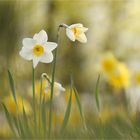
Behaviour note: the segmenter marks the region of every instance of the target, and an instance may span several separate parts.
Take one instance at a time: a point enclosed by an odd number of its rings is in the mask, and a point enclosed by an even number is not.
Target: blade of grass
[[[60,132],[62,135],[67,125],[69,119],[71,108],[71,106],[72,102],[71,104],[72,93],[70,93],[70,95],[67,107],[64,117],[60,131]]]
[[[96,103],[98,110],[99,111],[100,111],[100,107],[99,96],[99,83],[100,79],[100,75],[99,73],[98,78],[96,84],[95,91],[95,95]]]
[[[12,93],[15,103],[17,103],[16,100],[16,92],[15,88],[14,81],[11,74],[9,70],[8,69],[8,74],[10,86]]]
[[[19,137],[21,135],[20,128],[19,129],[18,121],[16,117],[13,117],[13,121],[18,132]]]
[[[76,100],[78,107],[78,108],[80,112],[81,117],[83,118],[83,114],[81,105],[79,95],[77,90],[74,86],[73,89],[75,94]]]
[[[95,95],[96,103],[99,115],[100,127],[100,133],[101,139],[104,139],[104,128],[102,122],[102,120],[100,114],[100,107],[99,94],[99,85],[100,79],[100,75],[99,73],[97,80],[95,90]]]
[[[25,134],[23,126],[23,121],[22,124],[20,119],[21,119],[18,115],[18,120],[19,128],[21,133],[21,137],[23,138],[27,138],[25,136]]]
[[[2,105],[4,109],[5,113],[9,126],[11,129],[14,135],[16,136],[16,132],[13,125],[12,120],[12,118],[9,113],[5,105],[2,103]]]
[[[25,136],[31,137],[32,135],[29,127],[28,120],[24,106],[23,104],[23,118],[24,124],[23,122],[25,132],[27,132],[25,134],[27,135]]]
[[[87,130],[86,123],[85,122],[85,118],[83,113],[82,106],[81,104],[79,95],[77,90],[74,86],[73,88],[75,95],[78,108],[80,112],[80,115],[82,119],[82,121],[84,125],[84,129]]]
[[[73,80],[71,75],[71,84],[70,91],[70,95],[68,103],[64,117],[60,131],[60,134],[63,134],[68,122],[70,114],[72,101],[72,94]]]

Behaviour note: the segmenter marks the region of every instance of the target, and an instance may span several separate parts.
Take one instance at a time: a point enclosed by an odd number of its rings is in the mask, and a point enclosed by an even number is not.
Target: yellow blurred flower
[[[115,88],[124,88],[128,87],[130,80],[129,82],[130,78],[129,80],[130,75],[129,71],[127,67],[124,63],[118,61],[115,57],[111,52],[107,52],[104,56],[101,61],[101,69],[103,73],[106,77],[108,83]]]
[[[133,77],[135,84],[138,84],[139,86],[140,82],[140,72],[138,71],[139,72],[135,72],[133,76]]]
[[[110,74],[111,73],[116,69],[118,61],[117,60],[111,52],[107,52],[109,53],[106,53],[103,57],[101,61],[101,67],[102,71],[106,74]]]
[[[17,101],[17,106],[16,104],[13,97],[12,96],[12,95],[9,96],[4,99],[4,102],[9,112],[15,115],[16,115],[16,113],[22,114],[23,112],[23,105],[26,113],[27,114],[29,114],[31,111],[31,107],[29,103],[24,99],[23,99],[19,96],[16,97]],[[17,107],[18,105],[18,109]]]
[[[129,81],[130,83],[129,79],[129,75],[130,77],[129,71],[125,64],[123,63],[118,63],[116,70],[111,74],[110,73],[109,80],[110,81],[108,81],[110,85],[111,85],[116,88],[125,88],[129,86]]]

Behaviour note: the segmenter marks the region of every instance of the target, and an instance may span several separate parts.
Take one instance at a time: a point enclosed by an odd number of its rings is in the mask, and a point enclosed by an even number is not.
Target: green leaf
[[[23,122],[24,126],[25,134],[27,136],[31,136],[31,132],[29,128],[28,120],[25,109],[24,108],[24,104],[23,106],[23,118],[24,124]]]
[[[11,129],[14,135],[16,135],[16,132],[13,125],[12,120],[12,115],[11,117],[5,105],[2,103],[2,105],[4,109],[5,113],[9,126]]]
[[[83,120],[83,116],[82,107],[80,101],[80,99],[76,88],[74,86],[73,89],[75,94],[76,100],[78,107],[78,108],[80,112],[80,114]]]
[[[22,139],[23,138],[25,138],[25,134],[23,126],[23,121],[22,123],[20,119],[22,119],[18,116],[19,129],[20,129]]]
[[[10,85],[10,89],[11,87],[12,94],[14,98],[15,103],[17,103],[16,100],[16,92],[15,88],[14,81],[11,74],[9,70],[8,69],[8,74]]]
[[[13,122],[18,132],[19,136],[21,135],[19,126],[18,121],[19,120],[15,117],[13,117]]]
[[[72,99],[72,91],[73,83],[72,74],[70,78],[71,82],[70,91],[70,95],[67,107],[64,117],[60,131],[61,135],[63,133],[67,125],[69,118],[71,109]]]
[[[61,128],[60,133],[63,133],[67,125],[69,119],[71,108],[72,92],[71,94],[70,92],[70,95],[67,107],[65,114],[64,119],[62,123],[62,127]]]
[[[78,106],[79,112],[80,110],[80,115],[82,119],[83,125],[85,130],[87,130],[87,127],[85,122],[85,118],[83,113],[82,106],[81,104],[79,95],[77,90],[74,86],[73,89],[75,94],[76,100]]]
[[[99,112],[100,111],[100,107],[99,98],[99,94],[98,96],[99,92],[99,83],[100,79],[100,75],[99,73],[98,78],[96,84],[95,92],[96,104]]]

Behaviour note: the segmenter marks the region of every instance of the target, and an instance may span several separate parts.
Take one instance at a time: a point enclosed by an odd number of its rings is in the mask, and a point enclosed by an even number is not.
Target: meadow
[[[0,44],[1,48],[0,55],[0,121],[0,139],[79,139],[106,139],[104,140],[113,139],[140,139],[140,66],[139,62],[140,56],[140,19],[140,4],[139,0],[60,0],[31,0],[27,1],[23,0],[0,0]]]

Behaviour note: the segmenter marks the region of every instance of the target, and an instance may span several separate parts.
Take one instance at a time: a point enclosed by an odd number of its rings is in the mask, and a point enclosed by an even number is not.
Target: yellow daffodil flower
[[[125,88],[129,86],[129,81],[130,83],[129,79],[130,81],[129,76],[130,76],[129,71],[125,64],[121,63],[118,63],[117,68],[114,72],[115,73],[110,74],[109,79],[109,84],[116,88]]]
[[[110,53],[106,53],[102,59],[101,62],[101,67],[102,71],[106,74],[110,74],[114,72],[114,70],[116,70],[118,62],[117,60],[112,53],[108,52]]]

